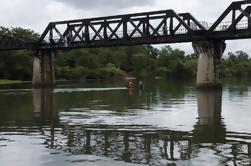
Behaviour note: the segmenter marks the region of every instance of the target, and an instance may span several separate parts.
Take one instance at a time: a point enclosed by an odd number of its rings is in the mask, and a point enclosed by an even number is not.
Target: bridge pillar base
[[[219,70],[220,60],[226,47],[226,45],[224,41],[220,40],[214,41],[216,40],[204,40],[202,41],[197,41],[192,44],[196,54],[198,55],[198,59],[197,78],[197,88],[200,89],[220,89],[222,88],[222,84],[219,77],[220,68]]]
[[[54,58],[54,52],[44,52],[40,51],[35,57],[34,55],[33,66],[33,76],[32,83],[33,87],[39,87],[37,88],[44,87],[53,87],[55,84],[55,77]]]

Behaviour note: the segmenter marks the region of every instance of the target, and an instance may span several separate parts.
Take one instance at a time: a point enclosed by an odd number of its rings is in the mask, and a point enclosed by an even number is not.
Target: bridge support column
[[[55,77],[54,58],[54,52],[48,52],[39,51],[37,55],[35,57],[34,55],[33,66],[33,78],[32,83],[34,87],[51,87],[55,85]]]
[[[204,41],[199,41],[193,42],[193,47],[195,51],[195,52],[198,56],[197,80],[197,85],[198,89],[211,89],[209,88],[217,89],[221,89],[222,85],[219,76],[220,69],[219,68],[220,60],[226,47],[226,45],[224,41],[220,40],[214,41],[216,40],[202,40]]]

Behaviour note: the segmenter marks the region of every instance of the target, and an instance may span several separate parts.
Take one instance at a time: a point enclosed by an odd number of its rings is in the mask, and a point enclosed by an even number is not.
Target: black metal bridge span
[[[0,50],[18,50],[22,49],[43,50],[54,50],[80,48],[103,47],[146,44],[171,43],[190,42],[207,39],[214,40],[227,40],[251,38],[251,5],[251,0],[233,2],[212,25],[205,22],[200,22],[189,13],[184,13],[178,14],[172,10],[168,10],[122,15],[94,18],[54,22],[50,22],[38,41],[34,41],[32,42],[16,38],[13,36],[0,36]]]

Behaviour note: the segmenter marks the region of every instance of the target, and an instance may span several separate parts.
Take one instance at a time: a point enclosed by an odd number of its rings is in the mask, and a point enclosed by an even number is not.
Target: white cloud
[[[142,7],[152,5],[156,2],[152,0],[56,0],[56,1],[71,5],[75,8],[87,10],[97,9],[98,8],[103,10],[105,8],[113,9],[114,8],[119,8],[121,9],[128,8],[136,6],[140,6]]]

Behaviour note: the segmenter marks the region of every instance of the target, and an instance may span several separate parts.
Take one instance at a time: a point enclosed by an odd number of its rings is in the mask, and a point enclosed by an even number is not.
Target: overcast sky
[[[173,9],[178,13],[185,12],[189,12],[193,15],[200,21],[214,22],[224,10],[228,7],[232,0],[11,0],[9,1],[1,0],[0,13],[1,26],[12,27],[20,27],[32,29],[37,32],[42,33],[45,28],[50,21],[56,21],[81,18],[88,18],[92,17],[114,15],[157,10],[168,9]],[[243,50],[251,55],[251,40],[241,40],[235,41],[228,42],[226,53],[230,51],[234,52],[238,50]],[[186,44],[172,44],[173,47],[182,49],[189,53],[193,52],[190,42]]]

